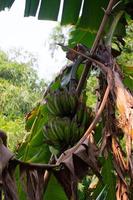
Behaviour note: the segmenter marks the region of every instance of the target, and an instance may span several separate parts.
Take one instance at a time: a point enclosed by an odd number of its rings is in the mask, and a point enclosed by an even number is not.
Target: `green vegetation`
[[[124,73],[124,83],[132,92],[133,90],[133,20],[129,20],[128,23],[127,27],[126,28],[126,37],[125,35],[124,40],[125,44],[122,50],[122,52],[120,56],[119,56],[117,60],[118,60],[118,64],[119,63],[123,73]]]
[[[42,96],[42,92],[44,88],[45,85],[43,81],[38,79],[37,73],[32,67],[27,64],[21,63],[21,64],[16,62],[9,59],[7,54],[2,51],[0,53],[0,92],[1,96],[0,101],[0,129],[4,130],[8,135],[9,146],[12,150],[16,146],[18,141],[20,141],[23,137],[25,133],[25,124],[24,126],[25,121],[24,118],[27,113],[30,112],[40,99]]]
[[[127,27],[126,28],[126,35],[124,39],[125,43],[125,45],[123,49],[122,48],[122,52],[118,59],[118,61],[124,69],[124,65],[126,69],[126,67],[129,67],[128,69],[124,71],[132,70],[132,68],[129,68],[132,67],[133,67],[133,20],[129,20],[128,23]]]

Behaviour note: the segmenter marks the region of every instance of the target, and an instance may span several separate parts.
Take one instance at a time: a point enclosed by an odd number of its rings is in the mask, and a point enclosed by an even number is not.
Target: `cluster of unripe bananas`
[[[53,117],[44,127],[44,139],[46,143],[53,147],[61,152],[72,146],[82,137],[88,126],[89,125],[91,113],[85,105],[79,100],[77,95],[76,92],[72,91],[68,91],[67,89],[62,89],[64,90],[59,90],[48,94],[46,98],[46,102],[47,108],[49,112]]]

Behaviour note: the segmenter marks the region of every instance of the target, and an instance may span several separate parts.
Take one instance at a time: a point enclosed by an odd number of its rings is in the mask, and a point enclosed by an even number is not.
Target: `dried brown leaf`
[[[121,119],[122,122],[123,120],[123,125],[122,123],[121,127],[125,133],[126,134],[130,135],[130,136],[133,140],[133,97],[131,93],[125,88],[122,82],[120,75],[116,72],[114,72],[114,83],[115,85],[114,90],[116,98],[116,103]]]
[[[128,192],[127,187],[119,177],[118,178],[117,183],[117,187],[116,196],[117,200],[129,200],[128,196]]]
[[[8,164],[9,160],[13,157],[14,154],[11,152],[4,146],[2,141],[0,137],[0,175],[4,169]]]
[[[68,157],[65,158],[61,163],[63,167],[60,171],[53,172],[63,187],[69,199],[72,197],[72,198],[76,200],[77,198],[77,185],[78,181],[82,179],[84,175],[86,175],[90,170],[94,172],[99,178],[101,178],[100,173],[100,169],[98,159],[98,150],[94,142],[93,141],[93,136],[91,135],[87,138],[83,144],[79,146],[75,152]]]
[[[33,169],[28,166],[28,168],[24,166],[21,165],[20,168],[20,179],[23,186],[24,191],[26,194],[29,200],[41,200],[43,199],[43,195],[44,179],[44,170],[39,169],[37,170]]]
[[[121,149],[119,144],[115,136],[113,136],[112,139],[112,148],[114,160],[116,170],[118,174],[121,178],[123,181],[124,182],[125,182],[125,178],[124,178],[127,171],[127,166],[125,161],[124,156],[122,149]]]
[[[4,193],[4,196],[6,200],[19,200],[18,195],[18,193],[15,179],[13,175],[13,173],[14,169],[11,169],[11,170],[8,168],[7,168],[3,171],[2,176],[2,189]]]

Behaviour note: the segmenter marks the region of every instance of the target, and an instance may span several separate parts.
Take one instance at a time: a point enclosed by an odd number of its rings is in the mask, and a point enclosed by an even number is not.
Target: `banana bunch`
[[[56,150],[57,149],[64,149],[67,145],[68,147],[68,145],[70,138],[70,126],[71,122],[69,118],[65,117],[66,118],[61,118],[57,117],[52,120],[48,122],[49,123],[44,126],[44,138],[45,142],[51,146],[54,146]]]
[[[72,92],[71,90],[71,92],[66,89],[62,89],[64,90],[58,90],[48,94],[46,98],[46,101],[48,110],[52,115],[57,116],[70,116],[74,114],[76,110],[78,103],[78,98],[76,92]]]
[[[61,152],[72,146],[76,143],[77,143],[80,138],[82,137],[86,130],[88,126],[90,121],[90,117],[89,116],[90,114],[87,109],[85,105],[82,104],[84,103],[79,103],[79,104],[77,107],[77,111],[76,111],[74,116],[71,118],[67,116],[68,117],[62,117],[62,118],[58,116],[55,117],[44,126],[44,141],[48,144]]]
[[[85,130],[87,128],[92,119],[91,112],[92,112],[90,108],[89,110],[84,104],[80,102],[77,108],[77,110],[74,117],[75,121],[80,125],[78,126],[85,127]]]
[[[49,93],[46,98],[46,102],[47,108],[49,112],[52,116],[51,120],[45,125],[43,130],[44,136],[44,142],[48,144],[51,152],[53,153],[53,149],[60,153],[72,146],[79,141],[80,138],[82,137],[89,125],[91,117],[91,111],[87,109],[86,105],[85,105],[79,100],[76,92],[74,91],[70,91],[66,89],[61,89],[63,90],[59,90]]]

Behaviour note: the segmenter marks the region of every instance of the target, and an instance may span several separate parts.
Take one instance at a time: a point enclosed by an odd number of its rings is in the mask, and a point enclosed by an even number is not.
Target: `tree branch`
[[[70,48],[67,46],[65,46],[61,44],[58,45],[62,46],[68,50],[70,50],[79,55],[87,59],[92,63],[93,62],[99,66],[101,67],[99,68],[101,68],[103,72],[107,73],[108,72],[108,68],[102,63],[99,61],[94,59],[86,54],[79,52],[74,49]]]
[[[59,165],[53,164],[48,164],[34,163],[23,162],[23,161],[17,159],[13,159],[9,162],[13,163],[12,162],[17,164],[22,165],[28,168],[40,169],[44,169],[48,170],[59,167]]]
[[[90,54],[93,55],[97,47],[102,35],[107,21],[110,14],[112,10],[112,8],[113,6],[116,1],[117,0],[110,0],[108,6],[106,10],[102,21],[96,36],[95,40],[91,49]],[[80,96],[82,89],[82,88],[84,84],[88,74],[90,67],[88,67],[92,64],[90,63],[92,62],[88,63],[88,65],[86,65],[79,81],[77,88],[77,92]]]
[[[112,9],[114,4],[115,4],[116,0],[110,0],[108,6],[106,10],[102,21],[98,31],[94,42],[90,52],[92,55],[94,53],[100,40],[104,30],[106,24],[110,14],[111,14]]]

